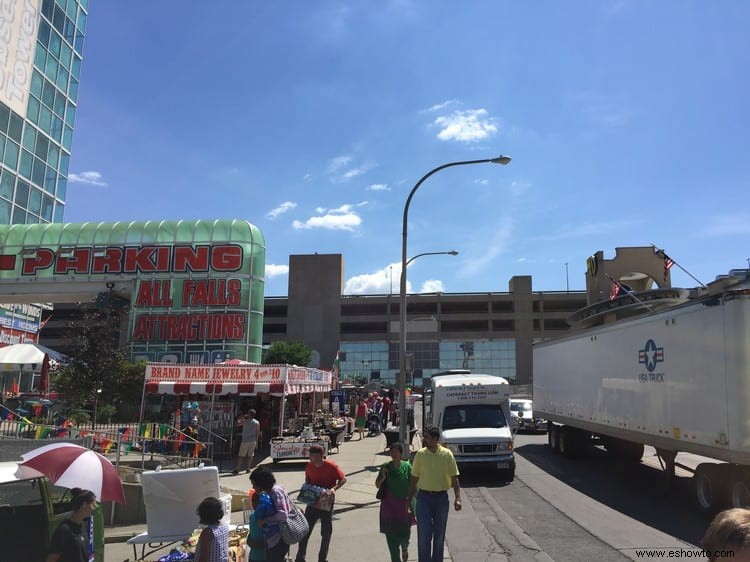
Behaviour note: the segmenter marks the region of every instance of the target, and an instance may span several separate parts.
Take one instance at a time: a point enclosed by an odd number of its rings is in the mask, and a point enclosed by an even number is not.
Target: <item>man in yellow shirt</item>
[[[410,498],[416,496],[417,527],[418,537],[418,562],[441,562],[443,558],[446,527],[449,510],[449,499],[447,491],[451,486],[454,491],[454,509],[459,512],[462,506],[460,494],[459,473],[455,459],[451,451],[439,444],[440,432],[438,428],[430,426],[423,430],[423,448],[416,453],[412,467],[412,474],[410,490]]]

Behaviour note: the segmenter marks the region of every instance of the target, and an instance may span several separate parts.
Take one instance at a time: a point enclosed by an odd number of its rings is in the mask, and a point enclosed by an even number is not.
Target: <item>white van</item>
[[[513,481],[515,466],[513,447],[513,436],[510,424],[509,387],[507,379],[490,375],[463,373],[458,374],[435,375],[430,380],[429,399],[424,401],[424,428],[432,424],[441,430],[441,443],[451,450],[459,464],[480,463],[491,464],[502,473],[504,480]]]

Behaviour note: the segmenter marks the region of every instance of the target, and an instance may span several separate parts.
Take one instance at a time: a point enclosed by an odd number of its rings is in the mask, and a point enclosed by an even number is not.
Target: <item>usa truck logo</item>
[[[644,364],[648,372],[653,372],[656,368],[657,364],[664,361],[664,347],[657,347],[653,339],[648,339],[643,349],[639,350],[639,364]]]

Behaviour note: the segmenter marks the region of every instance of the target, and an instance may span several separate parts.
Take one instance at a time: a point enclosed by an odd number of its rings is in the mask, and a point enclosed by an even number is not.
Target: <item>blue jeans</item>
[[[445,535],[449,510],[449,500],[447,492],[437,493],[428,493],[420,491],[417,495],[416,507],[418,542],[418,562],[443,562]]]

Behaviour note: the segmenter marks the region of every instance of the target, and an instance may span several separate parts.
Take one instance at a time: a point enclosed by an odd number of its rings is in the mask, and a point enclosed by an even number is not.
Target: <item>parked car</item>
[[[519,431],[546,432],[547,428],[547,421],[540,417],[534,415],[533,410],[533,402],[529,399],[510,399],[511,414],[517,422]]]

